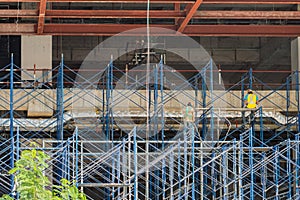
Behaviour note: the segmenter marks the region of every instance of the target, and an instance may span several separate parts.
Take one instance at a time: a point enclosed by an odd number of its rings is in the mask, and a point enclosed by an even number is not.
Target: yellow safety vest
[[[248,94],[247,100],[248,104],[247,103],[247,108],[256,108],[257,102],[257,96],[253,94]]]

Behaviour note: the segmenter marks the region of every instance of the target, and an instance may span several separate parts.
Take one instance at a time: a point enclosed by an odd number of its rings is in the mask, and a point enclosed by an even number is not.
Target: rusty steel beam
[[[198,11],[194,14],[193,18],[204,19],[296,19],[300,19],[300,11],[220,11],[214,10],[212,11]]]
[[[50,18],[146,18],[147,16],[147,11],[145,10],[47,10],[46,12],[46,16]],[[170,10],[160,11],[162,10],[151,10],[149,14],[150,18],[182,18],[186,15],[182,12]]]
[[[300,0],[203,0],[203,4],[300,4]],[[147,3],[147,0],[48,0],[48,2],[76,2],[95,3]],[[184,4],[191,3],[195,3],[195,0],[151,0],[151,3],[168,3],[166,4],[180,3]],[[0,3],[4,3],[17,2],[21,3],[24,2],[40,2],[40,0],[0,0]]]
[[[208,4],[299,4],[300,2],[300,0],[204,0],[203,3]]]
[[[183,33],[187,35],[194,36],[256,36],[269,37],[273,36],[284,37],[296,37],[300,35],[300,30],[299,26],[295,25],[187,25]],[[94,35],[111,36],[119,33],[137,28],[141,28],[146,26],[142,24],[73,24],[44,24],[44,32],[41,34],[48,35]],[[21,24],[11,23],[13,24],[5,23],[0,24],[0,35],[10,35],[33,34],[37,34],[37,26],[34,24]],[[159,27],[168,29],[176,31],[176,25],[151,25],[154,27]],[[134,35],[146,34],[146,32],[140,32],[137,31],[130,33]],[[164,35],[166,31],[162,30],[160,31],[162,32],[154,34],[160,35]]]
[[[188,25],[185,30],[184,33],[188,35],[201,36],[255,36],[268,37],[272,36],[285,37],[295,37],[300,36],[300,29],[298,25]]]
[[[179,3],[175,3],[174,6],[174,11],[176,12],[180,12],[180,4]],[[174,23],[176,25],[178,25],[179,18],[177,17],[176,16]]]
[[[225,11],[217,10],[207,11],[196,11],[192,18],[203,19],[291,19],[293,20],[300,19],[300,11]],[[139,10],[123,10],[121,13],[120,10],[46,10],[45,14],[47,18],[146,18],[147,11]],[[40,13],[36,10],[6,10],[0,9],[0,17],[15,18],[38,18]],[[150,13],[150,18],[155,18],[182,19],[186,16],[183,11],[163,10],[165,11],[153,10]]]
[[[17,17],[21,18],[25,18],[38,17],[38,11],[36,10],[24,10],[10,9],[4,10],[6,9],[0,9],[0,17],[9,18],[17,18]]]
[[[38,21],[37,30],[37,34],[42,34],[43,32],[45,20],[45,14],[46,10],[47,0],[41,0],[39,4],[39,12]]]
[[[179,32],[183,32],[185,28],[193,16],[195,12],[196,12],[203,1],[204,0],[197,0],[193,5],[188,11],[187,15],[186,16],[183,20],[178,23],[178,27],[177,31]]]
[[[48,0],[48,2],[66,2],[64,3],[72,2],[76,2],[93,3],[144,3],[142,4],[147,3],[147,0]],[[189,3],[193,3],[196,1],[192,0],[151,0],[151,3],[161,3],[166,4],[181,3],[185,3],[183,4]],[[0,0],[0,3],[5,2],[3,3],[18,2],[20,3],[25,2],[40,2],[40,0]]]
[[[36,25],[34,24],[26,24],[8,23],[1,23],[0,26],[0,35],[14,35],[31,34],[36,34]]]

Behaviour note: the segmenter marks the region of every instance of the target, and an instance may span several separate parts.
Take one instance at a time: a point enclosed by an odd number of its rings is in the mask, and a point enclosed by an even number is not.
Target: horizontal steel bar
[[[292,1],[286,0],[203,0],[203,4],[300,4],[300,0],[290,0]],[[143,3],[147,3],[147,0],[49,0],[46,2],[76,2],[95,3]],[[151,0],[151,3],[165,3],[169,4],[178,3],[184,4],[187,3],[195,3],[195,0]],[[40,0],[0,0],[1,3],[20,2],[40,2]]]
[[[204,10],[195,12],[192,18],[197,19],[288,19],[295,20],[300,19],[300,11],[230,11],[216,10],[208,11]],[[106,18],[146,18],[147,14],[146,10],[86,10],[46,10],[45,18]],[[37,10],[4,10],[0,9],[0,17],[15,18],[38,18],[39,14]],[[168,19],[179,18],[184,18],[186,15],[184,11],[160,10],[150,10],[150,18],[161,18]]]
[[[298,25],[187,25],[183,33],[190,36],[258,36],[269,37],[273,36],[282,37],[296,37],[300,35],[300,29]],[[125,32],[127,31],[139,28],[146,28],[144,24],[45,24],[43,35],[96,35],[109,36],[117,34],[122,33],[121,35],[146,35],[146,31],[137,31]],[[36,24],[26,24],[6,23],[4,24],[0,24],[0,35],[11,35],[32,34],[36,34],[37,26]],[[176,25],[155,24],[150,27],[159,27],[164,29],[155,29],[159,31],[157,32],[151,31],[152,36],[158,35],[175,36]],[[175,31],[172,33],[166,33],[165,29],[169,29]]]

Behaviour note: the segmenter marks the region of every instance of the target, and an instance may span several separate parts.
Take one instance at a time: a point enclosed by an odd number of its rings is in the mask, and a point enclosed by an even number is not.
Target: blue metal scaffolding
[[[74,69],[64,65],[63,56],[60,65],[52,69],[51,86],[44,84],[45,89],[37,88],[34,83],[24,86],[19,72],[31,74],[15,65],[12,56],[11,63],[1,70],[8,74],[1,79],[0,100],[4,102],[9,94],[9,102],[1,106],[1,125],[5,134],[0,136],[0,182],[0,194],[14,194],[15,185],[13,176],[8,175],[9,169],[13,167],[22,150],[30,148],[28,143],[35,141],[43,151],[50,155],[49,166],[46,173],[51,181],[58,182],[62,178],[76,181],[77,186],[87,193],[89,199],[222,199],[300,199],[299,180],[300,169],[299,112],[299,82],[298,72],[292,73],[281,86],[273,90],[255,76],[252,69],[241,77],[241,81],[227,89],[221,87],[216,72],[214,64],[211,60],[191,77],[186,80],[182,75],[164,64],[162,57],[160,62],[150,66],[150,91],[146,90],[145,82],[146,77],[145,73],[137,73],[142,67],[137,70],[124,70],[113,65],[113,58],[104,70],[93,74],[91,79],[80,77],[81,82],[76,83],[73,75],[78,75]],[[51,116],[38,119],[24,116],[21,108],[33,101],[45,106],[46,111],[52,110]],[[264,85],[268,90],[256,90],[261,103],[257,109],[247,110],[244,106],[244,93],[247,88],[256,89],[256,84]],[[196,119],[193,127],[184,127],[182,110],[189,101],[194,103]],[[66,88],[64,83],[74,81],[74,88]],[[151,128],[145,128],[148,122]]]

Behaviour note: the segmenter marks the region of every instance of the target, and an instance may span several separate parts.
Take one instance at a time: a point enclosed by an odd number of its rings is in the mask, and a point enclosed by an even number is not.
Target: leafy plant
[[[74,181],[72,185],[68,180],[64,179],[61,180],[61,186],[54,185],[51,191],[51,184],[47,176],[43,174],[44,170],[49,166],[46,161],[50,158],[47,154],[39,150],[33,149],[31,150],[26,150],[22,151],[20,160],[16,161],[14,168],[9,171],[10,174],[14,174],[15,176],[16,189],[19,195],[19,200],[86,200],[85,194],[81,193],[76,186]],[[8,195],[3,195],[0,200],[12,200],[13,198]]]

